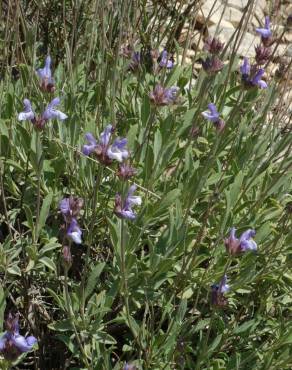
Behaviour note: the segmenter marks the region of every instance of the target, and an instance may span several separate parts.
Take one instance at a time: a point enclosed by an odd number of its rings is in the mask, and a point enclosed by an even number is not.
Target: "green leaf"
[[[155,207],[156,211],[154,213],[154,217],[158,215],[164,211],[167,208],[174,203],[175,203],[176,199],[180,196],[181,192],[181,190],[179,189],[174,189],[167,193],[166,195],[162,200],[157,203]]]
[[[16,265],[12,265],[14,266],[9,267],[7,270],[8,273],[12,275],[16,275],[20,276],[22,275],[21,272],[20,268]]]
[[[230,187],[230,204],[232,208],[235,204],[237,200],[240,193],[242,184],[244,177],[243,171],[239,171],[239,172],[236,176],[234,182]]]
[[[39,259],[38,261],[40,262],[50,269],[55,272],[57,271],[55,263],[48,257],[45,256],[40,258]]]
[[[90,273],[89,277],[88,278],[85,290],[85,298],[87,299],[92,293],[93,292],[97,282],[98,277],[99,277],[103,270],[105,266],[105,262],[102,262],[95,266],[94,267]]]
[[[36,239],[38,239],[39,235],[40,232],[45,225],[49,212],[53,197],[53,193],[50,193],[44,198],[40,212],[39,222],[36,233]]]
[[[3,326],[3,322],[4,314],[6,306],[6,296],[4,290],[2,286],[0,286],[0,325],[1,329]]]
[[[255,328],[258,324],[258,322],[254,319],[252,320],[250,320],[244,323],[239,326],[237,326],[234,330],[234,334],[237,334],[242,333],[247,331],[253,327]]]

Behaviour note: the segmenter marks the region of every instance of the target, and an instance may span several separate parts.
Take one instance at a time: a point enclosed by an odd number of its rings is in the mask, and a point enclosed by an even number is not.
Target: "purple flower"
[[[86,133],[85,136],[85,138],[88,144],[83,145],[82,150],[82,152],[83,154],[88,156],[89,155],[97,148],[97,142],[93,135],[90,133]]]
[[[22,353],[30,351],[33,347],[36,342],[37,344],[37,339],[33,336],[25,337],[19,334],[18,314],[14,318],[10,313],[6,322],[6,331],[0,339],[0,351],[7,360],[11,361],[15,361]]]
[[[132,54],[131,61],[129,65],[128,69],[134,72],[141,66],[141,53],[139,52],[133,52]]]
[[[112,125],[108,125],[102,133],[101,132],[100,139],[100,145],[104,146],[102,147],[107,147],[109,145],[112,134],[114,130]]]
[[[216,108],[215,104],[211,103],[208,104],[209,111],[206,111],[202,112],[203,117],[213,123],[216,128],[218,131],[222,131],[225,126],[225,125],[224,121],[220,118],[220,115]]]
[[[218,121],[220,115],[219,114],[215,105],[216,104],[210,103],[208,105],[209,111],[202,112],[203,117],[210,121],[214,123]]]
[[[32,122],[37,129],[43,129],[45,125],[46,122],[51,119],[58,119],[63,120],[67,118],[67,115],[55,109],[56,105],[60,104],[60,99],[58,98],[54,98],[40,117],[37,117],[32,109],[31,103],[28,99],[24,99],[23,104],[24,102],[24,111],[20,113],[19,112],[18,119],[20,121],[28,120]]]
[[[252,85],[257,86],[263,89],[266,89],[268,87],[266,82],[265,81],[261,79],[265,72],[264,69],[260,68],[254,75],[250,81]]]
[[[64,218],[66,225],[67,230],[66,232],[67,236],[77,244],[81,244],[81,238],[82,232],[80,228],[76,219],[79,215],[84,203],[82,198],[70,196],[70,197],[62,199],[59,204],[59,208]]]
[[[119,139],[115,139],[111,146],[110,143],[111,138],[113,130],[112,125],[108,125],[102,133],[101,133],[99,142],[98,143],[91,133],[86,133],[85,137],[88,143],[88,144],[83,146],[82,151],[84,155],[89,155],[94,151],[100,162],[106,164],[110,164],[114,160],[121,162],[129,156],[129,152],[127,148],[127,138]]]
[[[272,33],[270,27],[270,19],[267,15],[265,18],[265,24],[264,28],[256,28],[256,32],[260,34],[262,38],[263,39],[267,39],[271,37]]]
[[[222,279],[219,285],[219,288],[218,289],[220,293],[225,293],[229,291],[230,290],[230,286],[227,283],[227,275],[225,274]]]
[[[172,104],[176,103],[179,88],[175,86],[173,86],[169,88],[165,88],[159,84],[157,85],[156,85],[154,89],[149,95],[151,102],[158,106],[163,106]]]
[[[68,116],[60,111],[55,109],[56,106],[60,104],[60,98],[56,97],[49,103],[45,111],[43,112],[42,117],[43,120],[47,121],[51,119],[55,119],[64,120],[69,117]]]
[[[169,57],[168,56],[168,52],[165,50],[163,50],[160,56],[159,66],[163,68],[164,67],[166,67],[168,69],[172,69],[174,65],[173,59]]]
[[[117,193],[115,200],[115,208],[114,212],[118,217],[133,220],[136,218],[136,214],[132,209],[132,207],[136,205],[140,206],[142,203],[142,201],[140,196],[135,196],[132,194],[136,191],[136,187],[137,186],[133,185],[129,188],[126,198],[123,200],[119,193],[118,195]]]
[[[265,72],[264,69],[260,68],[259,69],[257,65],[250,66],[250,64],[248,60],[249,59],[245,57],[243,61],[243,63],[240,68],[240,71],[242,76],[242,80],[246,87],[252,87],[257,86],[264,89],[268,87],[266,82],[265,81],[261,79]]]
[[[30,100],[28,99],[24,99],[23,101],[24,107],[24,111],[18,114],[18,119],[19,121],[23,121],[27,120],[33,122],[34,124],[36,117],[35,119],[35,114],[33,110],[32,111],[32,106]]]
[[[244,57],[243,63],[240,67],[241,75],[242,73],[242,78],[247,78],[250,74],[250,65],[247,57]]]
[[[128,158],[129,154],[129,153],[126,147],[127,145],[127,139],[125,138],[121,139],[115,139],[115,140],[112,145],[108,147],[107,154],[109,158],[113,160],[117,160],[118,162],[122,162],[123,160]]]
[[[77,244],[81,244],[82,242],[81,238],[82,234],[82,232],[80,228],[76,219],[74,218],[72,218],[71,222],[67,230],[67,234],[69,238],[70,238]]]
[[[49,92],[53,92],[55,90],[54,83],[53,78],[52,80],[51,63],[51,57],[48,55],[45,61],[45,64],[44,68],[41,68],[37,70],[37,73],[41,80],[41,86],[42,90]]]
[[[70,197],[62,199],[59,204],[59,208],[64,218],[67,223],[70,223],[71,219],[78,216],[83,206],[84,202],[82,198],[81,198],[70,196]]]
[[[219,284],[213,284],[211,287],[211,302],[213,305],[222,307],[227,305],[228,301],[227,300],[224,296],[224,293],[228,292],[230,288],[229,284],[227,284],[227,275],[225,274],[221,280]]]
[[[252,239],[255,235],[255,230],[251,229],[249,229],[242,234],[239,239],[236,236],[236,229],[233,227],[230,232],[230,233],[229,237],[224,240],[227,252],[232,255],[237,255],[248,250],[255,251],[257,250],[257,246],[256,242]]]

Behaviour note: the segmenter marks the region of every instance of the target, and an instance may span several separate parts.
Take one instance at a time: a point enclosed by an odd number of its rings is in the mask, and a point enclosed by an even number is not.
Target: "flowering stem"
[[[125,298],[125,302],[127,317],[129,316],[129,304],[128,285],[128,281],[126,268],[126,264],[125,253],[126,255],[125,246],[125,234],[124,219],[121,219],[120,229],[121,235],[121,263],[122,281],[124,294]]]
[[[3,206],[5,219],[6,219],[6,223],[8,228],[9,235],[12,241],[13,237],[13,236],[10,223],[7,209],[5,196],[4,192],[4,188],[2,170],[2,160],[0,163],[0,186],[1,198]],[[3,165],[3,170],[4,168],[4,163]]]
[[[82,297],[81,308],[81,313],[84,321],[85,305],[85,279],[87,275],[90,252],[93,236],[93,231],[95,223],[96,214],[97,210],[98,190],[102,180],[103,172],[103,167],[102,165],[99,169],[95,183],[93,196],[92,207],[92,216],[88,234],[87,247],[86,255],[85,257],[84,270],[82,275],[81,286]]]
[[[39,222],[40,212],[41,184],[41,180],[42,160],[42,148],[41,135],[39,131],[37,129],[36,134],[36,153],[37,171],[36,170],[37,177],[37,201],[36,216],[36,220],[34,236],[34,243],[36,243],[38,238],[39,230]]]
[[[208,328],[204,341],[202,347],[202,349],[199,354],[198,357],[196,364],[195,370],[199,370],[201,368],[200,365],[202,358],[206,353],[207,355],[207,346],[211,330],[215,315],[216,310],[214,309],[213,309]]]
[[[90,365],[87,358],[81,339],[74,322],[74,315],[70,300],[68,285],[68,268],[69,267],[65,266],[65,277],[64,281],[65,295],[65,301],[70,321],[74,330],[77,342],[83,356],[83,359],[87,369],[94,369]]]

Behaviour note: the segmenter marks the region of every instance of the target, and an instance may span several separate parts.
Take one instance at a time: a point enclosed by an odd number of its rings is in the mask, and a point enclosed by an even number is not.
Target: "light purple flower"
[[[229,237],[224,240],[227,252],[232,255],[236,255],[249,250],[253,251],[257,251],[257,246],[256,242],[252,239],[255,235],[255,230],[251,229],[249,229],[242,234],[239,239],[236,236],[236,230],[233,226],[233,228],[231,228]]]
[[[80,244],[82,243],[81,236],[82,236],[82,232],[80,228],[76,219],[74,218],[72,218],[71,222],[67,230],[67,234],[76,244]]]
[[[229,291],[230,289],[229,283],[228,285],[227,282],[227,275],[225,274],[222,279],[219,285],[219,292],[221,293],[225,293]]]
[[[51,68],[51,58],[49,54],[46,58],[45,63],[45,64],[44,68],[41,68],[37,70],[37,73],[38,75],[41,79],[43,81],[47,84],[53,84]]]
[[[209,111],[202,112],[203,117],[210,121],[214,123],[218,121],[220,116],[215,105],[216,104],[210,103],[208,105]]]
[[[117,194],[115,200],[115,213],[118,217],[127,219],[132,220],[136,219],[136,214],[132,209],[132,207],[138,205],[139,207],[142,203],[142,200],[140,196],[134,196],[133,194],[136,190],[136,186],[132,184],[129,189],[126,197],[123,201],[120,195],[121,194]]]
[[[240,67],[240,71],[243,77],[244,76],[249,76],[250,74],[250,65],[249,61],[247,57],[244,57],[243,63]]]
[[[211,303],[216,306],[222,307],[226,306],[228,302],[226,298],[224,297],[224,293],[228,292],[230,289],[229,283],[228,285],[227,282],[227,275],[225,274],[219,283],[220,284],[213,284],[211,287]]]
[[[33,122],[35,121],[35,114],[33,110],[32,111],[32,106],[30,100],[28,99],[24,99],[23,101],[24,107],[24,111],[18,114],[18,119],[19,121],[23,121],[27,120]]]
[[[260,68],[252,78],[250,82],[251,82],[251,84],[259,87],[263,89],[266,89],[268,87],[267,83],[263,80],[261,79],[265,72],[264,69]]]
[[[211,103],[208,104],[209,111],[202,112],[203,117],[213,123],[218,132],[220,132],[224,129],[225,125],[225,122],[220,117],[220,115],[216,108],[215,104]]]
[[[128,67],[128,69],[134,72],[141,66],[141,53],[139,52],[133,52],[132,54],[131,61]]]
[[[260,68],[259,69],[257,65],[250,66],[250,64],[248,60],[249,59],[245,57],[243,63],[240,68],[241,76],[242,74],[242,80],[244,84],[248,87],[258,86],[259,87],[264,89],[268,87],[266,82],[265,81],[261,79],[265,72],[264,69]]]
[[[62,199],[59,204],[59,208],[64,218],[67,223],[70,223],[72,218],[75,217],[79,216],[79,214],[83,206],[84,202],[82,198],[81,198],[70,196],[70,197]]]
[[[32,122],[37,129],[43,129],[45,125],[45,124],[48,120],[56,118],[57,119],[63,120],[67,118],[67,115],[55,109],[56,105],[60,104],[60,99],[55,97],[47,107],[46,109],[40,117],[37,117],[32,109],[31,103],[28,99],[24,99],[23,104],[24,102],[24,111],[20,113],[19,112],[18,119],[20,121],[28,120]]]
[[[19,334],[18,316],[13,317],[10,313],[6,322],[6,326],[7,330],[4,334],[0,339],[0,351],[7,360],[11,361],[15,361],[22,353],[30,351],[33,347],[36,342],[37,344],[37,339],[33,336],[25,337]]]
[[[55,109],[56,106],[60,104],[60,98],[56,97],[49,103],[45,111],[43,112],[42,119],[46,121],[53,119],[65,120],[68,116],[60,111]]]
[[[161,67],[167,67],[165,68],[169,69],[173,68],[174,64],[173,60],[170,57],[169,59],[168,52],[165,50],[163,50],[160,56],[160,60],[159,65]]]
[[[168,105],[175,104],[178,96],[179,88],[175,86],[173,86],[169,88],[165,88],[159,84],[157,84],[154,89],[149,95],[149,97],[152,103],[158,106],[163,106]]]
[[[265,24],[264,28],[256,28],[256,32],[260,34],[263,39],[268,39],[272,34],[270,27],[270,19],[267,15],[265,18]]]
[[[82,151],[84,155],[89,155],[94,151],[100,162],[107,165],[111,163],[112,160],[116,160],[119,162],[121,162],[129,156],[129,152],[127,148],[127,138],[119,139],[120,138],[115,139],[113,143],[110,145],[111,138],[113,130],[112,125],[108,125],[102,133],[101,133],[99,142],[98,143],[91,133],[86,133],[85,137],[88,143],[88,144],[83,146]]]
[[[88,144],[83,145],[82,150],[82,152],[83,154],[88,156],[89,155],[95,150],[97,146],[97,142],[92,133],[86,133],[85,136],[85,138]]]
[[[129,154],[129,153],[126,147],[127,145],[127,139],[125,138],[121,139],[115,139],[115,140],[112,145],[108,147],[107,152],[107,154],[110,159],[117,160],[118,162],[122,162],[123,160],[128,158]]]
[[[106,147],[108,146],[112,135],[113,129],[112,125],[109,124],[101,134],[100,137],[100,145]]]
[[[175,103],[178,94],[179,88],[175,86],[172,86],[172,87],[165,89],[165,94],[164,92],[165,100],[168,104],[173,103],[171,104]]]

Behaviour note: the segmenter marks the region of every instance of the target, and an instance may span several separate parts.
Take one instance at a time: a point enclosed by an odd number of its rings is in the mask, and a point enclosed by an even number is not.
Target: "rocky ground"
[[[188,46],[184,56],[184,63],[193,63],[195,58],[197,59],[198,51],[203,51],[204,39],[209,36],[217,36],[223,43],[228,43],[237,27],[242,27],[242,38],[237,52],[240,57],[246,56],[249,58],[253,58],[255,54],[255,46],[259,44],[259,37],[255,31],[256,27],[264,27],[265,16],[269,16],[271,20],[271,27],[273,34],[273,44],[274,52],[266,70],[266,74],[270,77],[274,77],[281,64],[287,65],[291,64],[292,52],[292,0],[275,0],[271,1],[263,0],[201,0],[197,13],[195,23],[187,20],[180,36],[180,43],[184,48],[187,42]],[[292,108],[292,96],[291,89],[292,85],[291,72],[291,68],[285,73],[285,92],[283,98],[285,108],[287,112],[285,122],[291,122]],[[247,11],[247,4],[253,2],[253,7],[249,17],[249,21],[245,24],[240,24],[242,17]],[[185,9],[192,2],[189,0],[185,4]],[[288,20],[290,15],[290,25]]]

